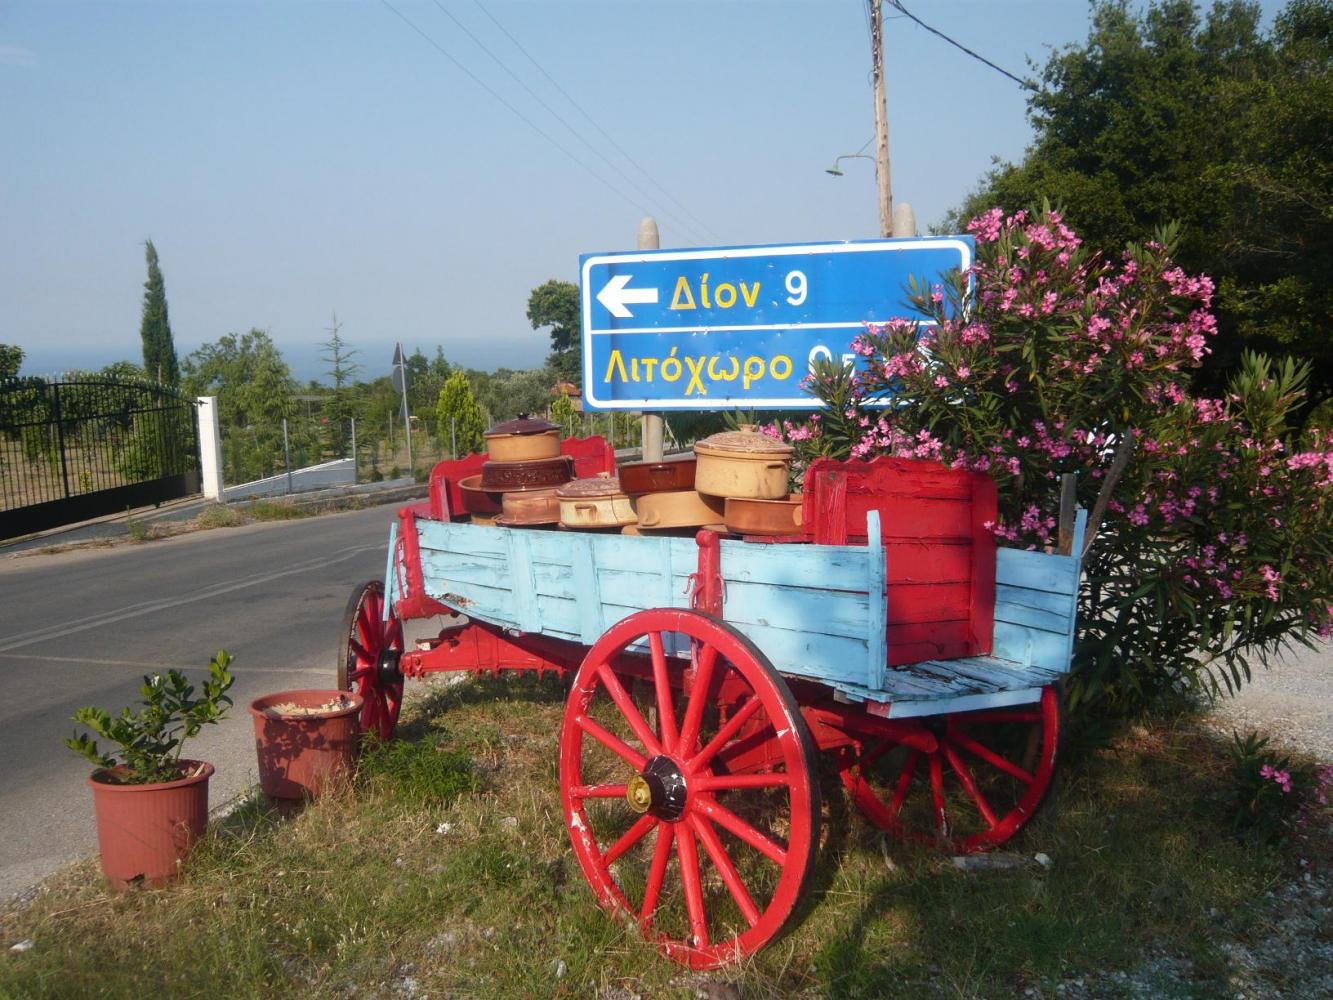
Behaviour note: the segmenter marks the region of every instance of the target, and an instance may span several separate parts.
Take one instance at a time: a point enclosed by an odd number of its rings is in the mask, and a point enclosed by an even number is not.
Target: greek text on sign
[[[970,235],[926,238],[692,250],[641,251],[582,255],[580,263],[585,405],[592,409],[720,409],[729,407],[807,409],[818,404],[799,387],[814,357],[851,358],[850,343],[869,324],[914,314],[904,299],[910,277],[923,286],[938,284],[947,272],[971,267],[975,245]]]

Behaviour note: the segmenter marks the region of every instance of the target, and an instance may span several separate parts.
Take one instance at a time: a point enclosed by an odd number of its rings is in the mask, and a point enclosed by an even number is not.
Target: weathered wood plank
[[[1072,605],[1072,596],[1068,593],[1059,593],[1009,585],[997,586],[997,605],[1004,604],[1029,608],[1066,617]]]
[[[890,627],[906,624],[958,621],[969,621],[972,602],[972,589],[969,583],[931,585],[889,586],[887,596],[887,622]]]
[[[996,585],[1025,587],[1031,589],[1066,594],[1077,593],[1078,564],[1073,557],[1064,557],[1031,551],[1000,547],[997,552],[996,565]]]
[[[864,639],[870,612],[867,594],[798,587],[777,588],[767,585],[732,581],[727,584],[724,611],[725,620],[732,623],[748,623],[777,628]]]
[[[997,602],[995,612],[995,620],[1054,633],[1063,636],[1067,634],[1070,622],[1069,614],[1055,612],[1004,602]]]
[[[1033,629],[1006,622],[997,622],[995,629],[995,654],[998,658],[1059,670],[1066,670],[1069,662],[1067,636]]]
[[[867,571],[867,615],[866,628],[867,650],[866,683],[871,688],[882,686],[887,668],[888,657],[887,634],[887,560],[880,538],[879,512],[872,511],[867,513],[868,541],[866,557]]]

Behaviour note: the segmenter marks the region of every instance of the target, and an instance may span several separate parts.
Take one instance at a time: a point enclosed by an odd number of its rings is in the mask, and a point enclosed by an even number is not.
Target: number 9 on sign
[[[807,296],[807,279],[805,273],[799,270],[793,270],[786,275],[785,282],[786,289],[789,294],[787,300],[790,305],[797,306],[803,304]]]

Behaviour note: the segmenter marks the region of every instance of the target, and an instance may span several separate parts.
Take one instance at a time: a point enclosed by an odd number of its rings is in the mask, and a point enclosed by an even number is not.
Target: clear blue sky
[[[389,0],[398,11],[624,196],[589,174],[470,79],[383,2],[129,2],[76,4],[50,1],[0,6],[0,340],[28,351],[27,373],[138,358],[144,238],[152,238],[161,256],[178,352],[252,326],[269,330],[300,378],[319,376],[318,346],[335,310],[368,375],[387,371],[394,340],[479,367],[539,365],[548,346],[523,315],[529,290],[550,277],[576,281],[579,253],[632,247],[641,215],[657,216],[664,246],[798,242],[872,237],[878,233],[872,162],[845,160],[842,179],[823,172],[837,154],[856,152],[874,133],[864,1],[568,0],[552,2]],[[1017,158],[1030,137],[1021,88],[887,9],[887,75],[894,198],[912,202],[923,230],[962,198],[996,157]],[[915,14],[1020,76],[1060,45],[1087,37],[1087,5],[1080,0],[906,0]],[[485,14],[488,10],[653,179],[645,179],[542,75]],[[644,193],[573,136],[450,20],[448,10]]]

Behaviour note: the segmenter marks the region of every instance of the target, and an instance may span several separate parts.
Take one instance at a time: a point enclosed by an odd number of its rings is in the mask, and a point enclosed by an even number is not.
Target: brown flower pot
[[[178,877],[180,865],[206,830],[208,811],[208,782],[215,769],[211,764],[184,760],[180,762],[189,776],[174,781],[150,784],[120,784],[115,782],[115,771],[97,770],[87,781],[93,793],[102,869],[111,886],[121,891],[137,885],[162,886]]]
[[[289,801],[315,797],[350,778],[356,749],[362,700],[361,696],[335,690],[293,690],[268,695],[255,700],[248,706],[254,721],[260,782],[263,792],[270,800]],[[286,714],[273,706],[293,705],[299,708],[310,708],[326,704],[341,697],[347,698],[342,708],[310,714]]]

